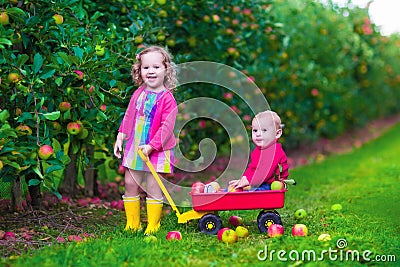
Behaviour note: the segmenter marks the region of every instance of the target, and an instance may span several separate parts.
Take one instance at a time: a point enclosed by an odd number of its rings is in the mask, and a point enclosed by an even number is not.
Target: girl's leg
[[[144,234],[151,234],[158,231],[160,227],[160,222],[162,213],[163,203],[163,197],[161,189],[153,175],[150,172],[146,177],[147,192],[148,196],[146,199],[146,203],[148,220],[148,224]]]
[[[129,170],[131,169],[126,169],[125,174],[125,195],[121,197],[123,198],[125,211],[126,215],[126,223],[125,230],[131,230],[136,231],[141,229],[140,218],[140,205],[139,188],[143,177],[143,173],[139,171]]]

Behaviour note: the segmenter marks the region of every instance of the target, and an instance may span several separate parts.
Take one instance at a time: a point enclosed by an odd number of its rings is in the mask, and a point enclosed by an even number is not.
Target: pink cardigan
[[[271,184],[275,180],[274,175],[280,177],[280,180],[284,180],[289,176],[288,168],[287,157],[280,143],[274,142],[265,149],[260,149],[260,147],[256,147],[252,152],[250,156],[250,162],[243,175],[244,177],[245,175],[251,186],[258,186],[263,183]],[[280,171],[279,164],[282,168],[282,171]]]
[[[149,145],[158,151],[171,149],[177,144],[173,133],[177,112],[178,110],[176,101],[172,93],[168,90],[156,101],[157,108],[153,120],[150,135],[150,141]],[[123,119],[119,128],[119,131],[127,135],[127,140],[134,137],[132,133],[134,124],[136,117],[136,103],[140,95],[145,90],[145,85],[137,89],[133,94]]]

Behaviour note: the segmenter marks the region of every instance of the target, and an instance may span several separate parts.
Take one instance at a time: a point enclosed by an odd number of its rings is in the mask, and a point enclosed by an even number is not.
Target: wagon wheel
[[[208,234],[217,234],[220,229],[221,229],[222,225],[222,221],[218,215],[212,214],[207,214],[203,216],[202,216],[198,223],[198,227],[201,232]]]
[[[258,216],[257,220],[258,224],[258,229],[259,227],[260,232],[264,233],[268,232],[268,227],[273,224],[278,224],[282,225],[282,222],[279,214],[275,211],[261,211]]]
[[[270,212],[277,214],[279,216],[281,215],[275,210],[263,210],[261,211],[260,211],[258,215],[257,220],[258,221],[261,215],[267,213],[272,213]]]

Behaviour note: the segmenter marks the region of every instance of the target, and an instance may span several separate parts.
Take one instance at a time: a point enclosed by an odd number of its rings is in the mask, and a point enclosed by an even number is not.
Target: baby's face
[[[276,129],[272,117],[267,116],[257,119],[259,118],[254,118],[252,122],[252,139],[255,145],[260,147],[262,149],[267,147],[274,141],[278,138],[279,138],[281,130]]]

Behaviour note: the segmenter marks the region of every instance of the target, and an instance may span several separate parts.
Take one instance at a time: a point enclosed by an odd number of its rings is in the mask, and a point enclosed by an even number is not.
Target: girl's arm
[[[117,158],[121,158],[121,155],[123,142],[126,138],[126,134],[119,132],[117,136],[116,141],[114,147],[114,154]]]

